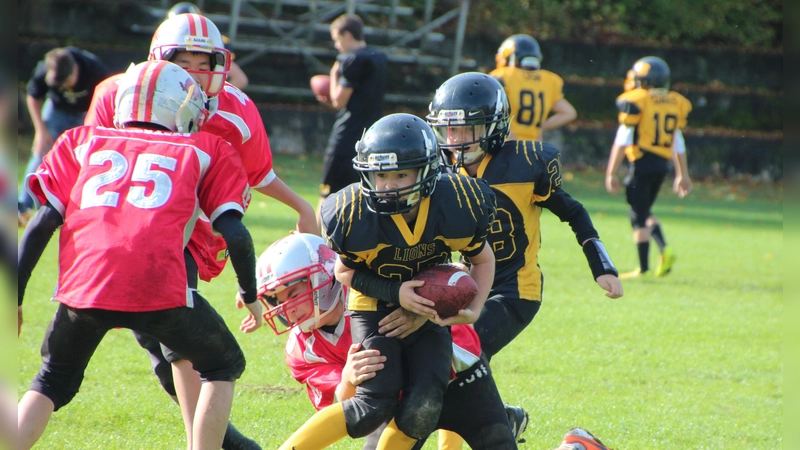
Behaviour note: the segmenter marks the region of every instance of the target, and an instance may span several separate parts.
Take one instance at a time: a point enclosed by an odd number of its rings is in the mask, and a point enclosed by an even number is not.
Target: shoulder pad
[[[561,188],[562,172],[560,158],[560,149],[553,145],[539,141],[532,141],[533,149],[538,159],[544,170],[540,171],[539,175],[535,181],[534,194],[537,201],[545,200],[551,193]]]
[[[354,220],[360,219],[363,214],[367,212],[364,205],[358,183],[354,183],[335,193],[330,195],[322,204],[320,210],[320,214],[323,232],[332,248],[339,253],[338,247],[341,243],[343,238],[348,235]]]

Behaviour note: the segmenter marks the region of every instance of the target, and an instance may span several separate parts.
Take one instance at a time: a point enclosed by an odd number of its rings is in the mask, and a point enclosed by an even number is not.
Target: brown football
[[[315,95],[327,97],[331,96],[330,95],[330,79],[329,75],[314,75],[310,80],[310,86]]]
[[[478,291],[477,285],[467,272],[463,271],[464,265],[446,264],[430,266],[419,273],[412,279],[416,280],[425,281],[425,285],[414,289],[417,294],[436,303],[433,307],[438,313],[440,318],[446,318],[456,315],[474,299]]]

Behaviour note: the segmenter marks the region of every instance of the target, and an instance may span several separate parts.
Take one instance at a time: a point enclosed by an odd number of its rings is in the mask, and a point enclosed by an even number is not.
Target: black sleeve
[[[628,100],[619,99],[616,103],[619,112],[634,115],[640,114],[641,110],[635,103],[627,101]]]
[[[44,61],[40,61],[35,68],[29,81],[26,86],[26,94],[34,98],[41,100],[45,97],[49,89],[45,82],[46,68]]]
[[[346,87],[355,88],[359,87],[365,78],[367,78],[370,72],[369,70],[368,59],[355,52],[351,52],[342,55],[338,58],[340,63],[340,71],[339,84]]]
[[[63,223],[63,219],[60,213],[49,203],[43,205],[31,219],[24,232],[18,247],[18,306],[22,305],[25,290],[33,270],[38,262],[54,233]]]
[[[402,283],[398,281],[394,281],[380,276],[368,269],[355,269],[351,282],[352,288],[366,295],[377,299],[377,300],[392,304],[400,304],[399,293]]]
[[[545,200],[541,202],[537,202],[538,205],[549,210],[553,213],[563,222],[568,222],[576,236],[579,246],[588,239],[600,237],[594,227],[588,212],[581,203],[574,199],[562,189],[557,189]]]
[[[255,302],[257,298],[257,290],[255,274],[256,259],[254,247],[250,233],[241,221],[241,215],[236,211],[230,210],[222,214],[214,221],[213,226],[222,236],[226,240],[231,262],[237,277],[240,293],[245,303],[249,304]]]

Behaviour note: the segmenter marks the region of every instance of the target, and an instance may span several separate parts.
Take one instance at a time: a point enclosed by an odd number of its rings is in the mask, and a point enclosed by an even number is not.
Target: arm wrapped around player
[[[583,251],[586,257],[593,276],[595,280],[602,275],[612,275],[616,277],[618,276],[618,272],[613,264],[613,263],[602,242],[598,238],[593,238],[586,241],[583,245]]]

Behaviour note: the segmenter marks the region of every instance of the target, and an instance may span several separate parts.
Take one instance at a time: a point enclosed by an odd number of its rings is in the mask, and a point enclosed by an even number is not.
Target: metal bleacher
[[[311,73],[327,73],[337,54],[330,39],[329,23],[343,13],[357,13],[365,22],[365,38],[369,44],[381,49],[387,54],[391,72],[398,68],[412,66],[418,71],[432,70],[451,75],[477,66],[475,60],[461,56],[470,0],[453,0],[440,4],[440,15],[433,17],[437,7],[435,0],[425,0],[423,12],[402,4],[400,0],[228,0],[215,3],[216,9],[207,11],[203,1],[195,2],[230,40],[228,44],[237,54],[236,62],[249,73],[274,70],[275,59],[292,59],[294,67],[284,66],[285,71],[295,71],[296,77],[251,77],[252,83],[245,89],[249,94],[300,97],[313,96],[307,85],[307,75]],[[429,99],[392,91],[398,85],[390,80],[385,100],[395,103],[427,103]],[[163,18],[172,2],[162,0],[160,5],[147,7],[153,18]],[[136,24],[131,30],[142,33],[152,33],[158,22],[151,24]],[[456,30],[454,36],[448,36],[437,30],[454,22]],[[230,6],[227,11],[220,10],[219,5]]]

